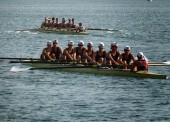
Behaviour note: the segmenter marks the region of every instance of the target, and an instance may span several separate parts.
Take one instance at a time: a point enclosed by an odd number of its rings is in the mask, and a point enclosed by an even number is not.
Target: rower
[[[75,21],[73,17],[72,20],[72,24],[71,28],[74,29],[76,28]]]
[[[124,49],[124,53],[121,54],[119,59],[120,63],[124,65],[126,67],[124,68],[129,68],[131,64],[131,61],[135,61],[135,56],[130,53],[130,47],[128,46],[127,45]]]
[[[56,60],[60,60],[60,58],[62,54],[62,50],[58,45],[58,40],[54,40],[53,42],[53,46],[51,52],[50,51],[51,60],[55,61]]]
[[[40,59],[44,60],[48,60],[52,57],[50,57],[50,53],[52,49],[52,42],[50,41],[47,42],[47,47],[43,49],[42,53],[40,57]]]
[[[46,16],[45,19],[41,26],[41,28],[43,28],[47,27],[48,22],[48,18]]]
[[[63,29],[67,29],[65,28],[67,27],[65,18],[62,18],[61,28]]]
[[[88,63],[94,63],[95,61],[95,56],[96,54],[94,50],[93,49],[93,44],[94,43],[90,42],[87,44],[87,48],[84,53],[83,62]]]
[[[63,54],[61,58],[62,60],[70,62],[70,61],[74,61],[74,50],[73,45],[74,47],[74,42],[73,41],[69,41],[68,43],[68,47],[64,49]]]
[[[55,26],[55,18],[54,17],[52,18],[51,27],[54,28]]]
[[[83,47],[84,45],[84,43],[81,39],[78,43],[78,47],[75,47],[74,50],[74,55],[76,60],[80,63],[82,62],[82,60],[85,50],[87,50]]]
[[[50,28],[51,28],[51,18],[48,19],[47,27]]]
[[[107,54],[105,50],[104,52],[104,43],[102,42],[100,42],[98,46],[99,49],[96,53],[95,59],[97,63],[102,64],[106,63],[105,62],[106,54]]]
[[[71,29],[72,23],[71,18],[69,18],[69,20],[67,21],[69,21],[66,25],[68,29]]]
[[[115,66],[119,65],[119,59],[120,53],[118,49],[118,45],[115,41],[114,43],[111,43],[111,48],[110,46],[111,49],[112,50],[107,53],[106,62],[107,64]]]
[[[59,22],[59,19],[57,17],[54,25],[54,27],[57,29],[61,29]]]
[[[145,57],[143,53],[141,52],[140,51],[137,55],[138,60],[134,61],[133,65],[132,63],[131,71],[134,71],[135,67],[137,71],[148,71],[148,62],[146,58],[145,60]]]
[[[79,23],[79,26],[77,28],[77,32],[84,32],[85,31],[85,27],[83,27],[82,23]]]

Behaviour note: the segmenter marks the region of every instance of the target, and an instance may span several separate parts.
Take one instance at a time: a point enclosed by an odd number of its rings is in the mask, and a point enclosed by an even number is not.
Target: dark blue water
[[[170,36],[170,0],[153,0],[151,3],[146,0],[69,0],[71,1],[63,0],[29,0],[25,1],[19,0],[12,1],[8,0],[0,0],[0,57],[27,57],[38,58],[47,41],[57,39],[59,40],[59,45],[64,49],[67,45],[67,41],[72,40],[77,44],[78,40],[83,40],[86,44],[91,40],[94,44],[94,49],[97,49],[98,42],[101,41],[105,43],[105,49],[108,51],[111,42],[118,42],[120,52],[127,45],[131,46],[132,52],[135,56],[137,52],[142,51],[148,58],[151,61],[161,62],[170,60]],[[82,121],[107,121],[130,122],[134,121],[138,122],[151,121],[151,122],[170,121],[170,83],[169,79],[165,80],[141,79],[118,77],[111,77],[71,73],[66,73],[48,70],[13,72],[9,71],[13,67],[27,67],[21,64],[9,64],[7,60],[0,60],[0,122],[18,122],[65,121]],[[45,16],[49,17],[70,18],[74,17],[77,23],[81,22],[88,27],[114,29],[119,31],[90,31],[90,35],[86,36],[62,35],[49,34],[26,31],[17,31],[15,30],[30,29],[39,27]],[[163,74],[170,75],[170,67],[150,67],[151,71]]]

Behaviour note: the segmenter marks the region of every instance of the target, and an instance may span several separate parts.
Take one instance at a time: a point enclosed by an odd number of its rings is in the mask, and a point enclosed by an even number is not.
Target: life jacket
[[[50,53],[51,54],[55,54],[56,59],[59,59],[61,55],[59,48],[58,46],[56,50],[55,50],[53,46],[52,49]]]
[[[99,51],[96,52],[96,57],[95,58],[97,62],[98,62],[100,58],[105,58],[106,56],[106,50],[105,52],[104,50],[102,55],[99,55]]]
[[[142,71],[140,70],[144,71],[148,71],[148,64],[146,60],[137,60],[136,63],[137,61],[136,65],[137,63],[137,71]]]
[[[122,54],[123,58],[122,56],[122,61],[126,61],[129,66],[130,64],[130,63],[132,59],[133,55],[131,54],[130,53],[127,57],[125,54],[125,53]]]

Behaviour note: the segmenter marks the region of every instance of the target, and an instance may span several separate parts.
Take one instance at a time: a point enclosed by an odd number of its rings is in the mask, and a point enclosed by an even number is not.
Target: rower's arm
[[[107,56],[111,61],[112,62],[116,65],[119,65],[119,63],[117,62],[112,58],[110,53],[108,53]]]
[[[76,48],[74,48],[73,53],[73,59],[76,60]]]
[[[136,66],[136,62],[133,62],[131,66],[131,71],[135,71],[134,70]]]
[[[67,56],[70,60],[74,60],[74,58],[69,54],[67,50],[64,50],[63,54]]]

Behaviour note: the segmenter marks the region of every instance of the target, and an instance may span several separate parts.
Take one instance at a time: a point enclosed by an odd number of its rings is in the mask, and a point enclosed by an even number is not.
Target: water
[[[108,51],[111,42],[118,42],[120,51],[127,45],[131,46],[133,55],[141,50],[148,58],[151,61],[161,62],[170,60],[170,36],[170,0],[153,0],[151,3],[146,0],[73,0],[68,1],[64,0],[53,0],[49,1],[45,0],[29,0],[25,1],[19,0],[12,1],[8,0],[1,0],[0,3],[0,57],[30,57],[37,58],[46,44],[48,40],[58,39],[60,47],[65,48],[68,40],[73,40],[76,44],[80,40],[84,40],[86,44],[91,40],[94,44],[94,49],[97,49],[98,42],[101,41],[105,43],[105,49]],[[147,121],[170,121],[170,80],[137,79],[133,78],[113,77],[90,75],[75,73],[66,73],[46,70],[42,70],[14,72],[10,71],[12,67],[28,68],[21,64],[8,64],[8,60],[0,60],[0,122],[16,122],[65,121],[114,121],[127,122],[136,121],[140,122]],[[14,30],[30,29],[39,27],[45,16],[49,17],[70,18],[74,17],[77,22],[82,22],[87,27],[115,29],[119,31],[108,32],[96,31],[90,31],[91,35],[85,36],[60,35],[40,33],[25,31],[23,32]],[[150,70],[155,72],[170,75],[170,67],[150,67]]]

